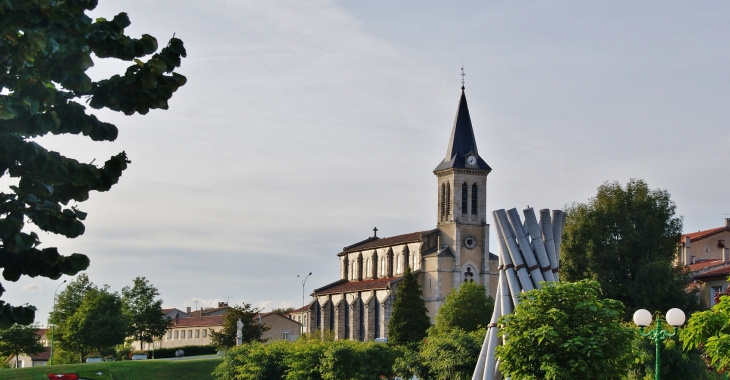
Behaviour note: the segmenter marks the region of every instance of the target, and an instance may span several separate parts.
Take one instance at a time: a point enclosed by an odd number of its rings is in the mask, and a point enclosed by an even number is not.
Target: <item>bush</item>
[[[170,348],[162,348],[154,350],[154,359],[165,358],[171,358],[175,357],[175,352],[178,350],[183,350],[186,356],[207,355],[216,354],[218,350],[216,346],[208,345],[203,346],[186,346]]]
[[[236,347],[225,353],[223,361],[213,373],[215,378],[221,380],[252,380],[256,379],[285,380],[300,380],[369,379],[390,378],[393,374],[392,368],[399,351],[388,345],[370,342],[366,343],[355,341],[341,340],[332,342],[328,341],[302,339],[292,343],[283,341],[269,344],[251,343]]]

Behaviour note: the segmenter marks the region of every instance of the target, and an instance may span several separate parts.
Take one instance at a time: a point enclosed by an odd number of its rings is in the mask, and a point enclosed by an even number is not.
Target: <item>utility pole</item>
[[[49,365],[53,365],[53,357],[54,337],[55,323],[51,325],[52,329],[51,343],[50,350]],[[62,285],[68,281],[64,280],[61,284],[58,285],[54,293],[53,304],[53,311],[55,311],[56,296],[57,292],[61,285]]]

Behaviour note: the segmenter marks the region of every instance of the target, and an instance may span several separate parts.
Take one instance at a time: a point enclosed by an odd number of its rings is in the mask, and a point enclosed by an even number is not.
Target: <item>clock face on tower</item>
[[[467,163],[470,165],[475,165],[477,162],[477,158],[474,156],[469,156],[467,159]]]

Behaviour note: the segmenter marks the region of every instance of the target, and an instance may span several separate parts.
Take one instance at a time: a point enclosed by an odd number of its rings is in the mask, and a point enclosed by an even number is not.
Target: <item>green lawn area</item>
[[[196,380],[213,379],[211,374],[215,367],[223,360],[219,358],[212,359],[188,360],[157,360],[125,361],[94,363],[60,365],[14,369],[0,369],[0,380],[8,379],[17,380],[48,380],[46,374],[51,373],[76,373],[83,379],[118,380],[152,380],[165,379]],[[96,375],[99,371],[102,375]]]

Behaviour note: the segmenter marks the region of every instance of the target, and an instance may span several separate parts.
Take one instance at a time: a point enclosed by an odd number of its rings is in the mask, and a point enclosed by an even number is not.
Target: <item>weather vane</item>
[[[465,78],[464,80],[465,75],[464,71],[464,67],[462,64],[461,70],[462,82],[462,90],[466,89],[465,88]]]

